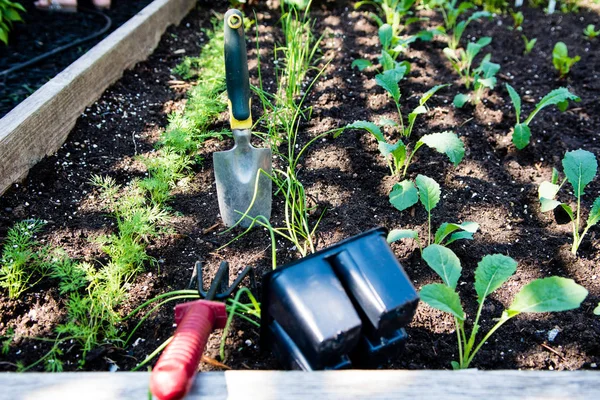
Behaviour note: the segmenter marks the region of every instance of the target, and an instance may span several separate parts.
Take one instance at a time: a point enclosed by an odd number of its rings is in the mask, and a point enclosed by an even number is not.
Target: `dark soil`
[[[452,105],[453,96],[463,89],[442,53],[443,40],[416,44],[405,57],[413,64],[409,78],[401,84],[405,115],[413,109],[421,95],[434,85],[451,82],[453,86],[437,93],[429,103],[431,112],[418,120],[410,142],[427,133],[454,129],[467,148],[465,160],[455,169],[443,156],[423,148],[408,171],[408,178],[423,173],[442,184],[442,200],[433,213],[433,227],[443,222],[477,221],[482,228],[473,241],[456,243],[451,246],[463,263],[463,275],[459,285],[467,313],[472,317],[476,310],[472,272],[484,254],[505,253],[520,262],[516,275],[491,297],[483,313],[482,329],[487,331],[523,285],[535,278],[556,275],[572,278],[590,291],[580,310],[559,313],[520,316],[505,324],[477,356],[472,366],[484,369],[594,369],[600,361],[600,319],[591,312],[600,300],[598,228],[591,229],[576,258],[570,254],[570,226],[555,224],[551,215],[539,213],[537,186],[549,178],[566,151],[582,148],[599,155],[600,94],[600,41],[587,42],[580,33],[588,23],[600,25],[598,10],[583,7],[580,13],[545,16],[541,10],[525,8],[524,34],[539,41],[530,55],[523,57],[521,33],[507,28],[513,24],[509,15],[470,25],[463,39],[492,35],[492,61],[502,64],[498,87],[486,95],[482,104],[457,111]],[[198,28],[210,26],[208,6],[191,13],[179,27],[168,30],[154,55],[128,72],[82,115],[66,143],[57,153],[32,169],[27,180],[0,197],[0,240],[15,222],[32,217],[49,221],[42,235],[47,242],[64,248],[73,258],[94,259],[102,255],[87,239],[112,229],[110,217],[103,214],[89,181],[91,174],[113,175],[120,184],[146,172],[134,156],[151,152],[169,112],[183,106],[182,91],[169,87],[170,71],[183,57],[174,52],[183,48],[189,56],[200,52],[205,36]],[[371,135],[360,131],[347,131],[340,138],[318,141],[303,160],[299,176],[316,207],[315,220],[323,208],[327,209],[318,232],[318,249],[374,227],[426,229],[426,213],[420,208],[399,213],[388,203],[388,192],[394,183]],[[270,269],[270,241],[265,231],[257,230],[220,251],[215,250],[232,239],[232,234],[219,235],[220,223],[210,152],[231,146],[231,142],[208,141],[203,151],[206,160],[186,186],[177,189],[171,207],[178,213],[173,225],[177,233],[151,243],[150,254],[159,260],[159,269],[153,267],[138,277],[123,311],[162,292],[186,287],[195,260],[206,259],[206,275],[212,276],[221,260],[230,260],[233,276],[246,265],[257,266],[259,274]],[[349,68],[355,58],[375,59],[378,53],[377,29],[366,11],[353,11],[350,6],[329,3],[315,6],[316,32],[325,32],[322,48],[324,59],[334,59],[306,102],[314,107],[312,119],[301,128],[301,142],[329,129],[359,120],[378,122],[381,117],[398,118],[392,102],[374,82],[375,72],[358,72]],[[452,318],[421,304],[408,331],[410,337],[403,355],[387,368],[446,369],[457,356]],[[0,335],[13,326],[19,336],[49,335],[62,317],[62,300],[50,282],[44,282],[13,302],[0,294]],[[125,349],[103,347],[93,354],[85,368],[104,371],[114,362],[122,369],[130,369],[173,333],[172,307],[166,307],[145,322],[135,345]],[[554,88],[566,86],[583,99],[565,113],[546,108],[532,123],[532,145],[519,152],[509,142],[515,115],[503,84],[508,81],[523,97],[527,115],[541,97]],[[238,322],[227,337],[228,365],[234,368],[268,369],[278,367],[274,360],[256,349],[260,333],[249,324]],[[438,280],[421,259],[416,244],[406,240],[392,247],[417,288]],[[267,83],[273,67],[264,59],[270,54],[279,14],[262,7],[257,13]],[[551,62],[551,50],[558,39],[567,43],[570,53],[582,56],[567,79],[559,80]],[[4,361],[30,363],[42,356],[48,346],[23,338],[3,356]],[[282,240],[277,249],[279,265],[298,257],[297,252]],[[600,178],[587,188],[582,207],[588,210],[600,189]],[[206,354],[217,356],[220,332],[212,336]],[[281,199],[275,198],[272,222],[282,220]],[[250,72],[256,84],[256,50],[250,50]],[[62,356],[75,367],[77,348]],[[223,114],[216,127],[226,127],[227,116]],[[560,331],[553,341],[547,336],[553,328]],[[440,21],[436,14],[430,13],[432,24]],[[12,370],[9,364],[0,364],[0,368]]]
[[[95,11],[83,10],[77,13],[51,12],[39,10],[34,7],[33,0],[18,0],[28,11],[22,14],[23,22],[15,23],[11,32],[8,46],[0,44],[0,72],[57,48],[98,32],[105,26],[107,20]],[[6,76],[0,76],[0,119],[19,103],[116,29],[149,4],[152,0],[131,0],[129,1],[114,1],[110,10],[102,12],[112,20],[111,28],[104,34],[45,59],[36,64]]]

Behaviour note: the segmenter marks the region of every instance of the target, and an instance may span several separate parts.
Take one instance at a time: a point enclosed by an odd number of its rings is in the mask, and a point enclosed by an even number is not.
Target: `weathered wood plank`
[[[598,399],[600,391],[600,374],[592,371],[458,371],[353,370],[349,371],[330,371],[309,373],[293,371],[235,371],[202,373],[198,375],[187,400],[285,399],[290,400],[341,399],[345,400],[412,399],[442,399],[446,400],[485,399],[501,400],[506,399],[567,399],[571,400]],[[12,373],[0,374],[0,398],[16,400],[51,399],[70,400],[147,399],[148,393],[149,373],[88,373],[53,374],[33,373],[18,374]]]
[[[195,5],[196,0],[155,0],[140,12],[33,94],[0,120],[0,194],[4,193],[13,183],[25,177],[31,167],[45,156],[55,153],[64,142],[82,111],[100,97],[104,90],[121,77],[124,70],[147,58],[157,46],[162,34],[169,25],[178,24]]]

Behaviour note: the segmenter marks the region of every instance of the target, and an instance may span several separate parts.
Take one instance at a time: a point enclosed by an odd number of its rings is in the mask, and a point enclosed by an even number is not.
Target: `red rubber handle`
[[[222,328],[226,319],[225,304],[203,300],[192,302],[176,306],[176,314],[179,318],[183,312],[183,318],[178,322],[178,326],[173,338],[158,360],[151,374],[150,388],[153,395],[159,400],[173,400],[182,399],[187,393],[191,387],[193,379],[209,336],[214,328]]]

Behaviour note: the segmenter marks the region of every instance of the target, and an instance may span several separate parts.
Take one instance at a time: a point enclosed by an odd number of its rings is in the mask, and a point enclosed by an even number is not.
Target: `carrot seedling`
[[[562,160],[563,170],[566,177],[559,186],[558,181],[558,172],[553,172],[553,178],[551,182],[543,181],[538,190],[538,193],[542,212],[554,211],[555,216],[559,224],[563,220],[572,223],[573,233],[573,242],[571,252],[575,255],[588,230],[600,221],[600,195],[595,199],[587,219],[585,227],[581,233],[581,197],[583,196],[585,187],[596,177],[598,163],[595,156],[590,152],[581,149],[573,151],[567,152]],[[555,200],[558,193],[567,180],[572,186],[577,202],[577,206],[575,210],[568,204]]]
[[[569,100],[579,102],[580,98],[572,93],[566,88],[559,88],[551,91],[539,101],[535,108],[530,114],[525,121],[521,122],[521,98],[514,88],[506,82],[506,87],[516,112],[516,123],[513,130],[512,140],[516,147],[520,150],[526,147],[530,142],[531,132],[529,126],[531,121],[539,111],[548,106],[552,105],[556,105],[559,110],[563,112],[567,109]]]
[[[451,362],[453,369],[467,369],[477,353],[490,338],[496,330],[512,318],[522,313],[539,313],[565,311],[578,308],[588,294],[587,290],[570,279],[555,276],[535,280],[526,285],[517,293],[508,309],[504,310],[493,326],[476,345],[477,335],[481,327],[479,323],[486,299],[506,282],[516,272],[517,262],[510,257],[498,254],[484,256],[476,268],[474,286],[479,304],[471,332],[467,336],[466,325],[467,315],[463,309],[459,295],[456,290],[462,269],[459,258],[449,249],[433,243],[423,250],[423,258],[431,269],[439,275],[443,282],[425,285],[420,292],[420,298],[431,307],[450,314],[454,317],[458,344],[459,360]]]

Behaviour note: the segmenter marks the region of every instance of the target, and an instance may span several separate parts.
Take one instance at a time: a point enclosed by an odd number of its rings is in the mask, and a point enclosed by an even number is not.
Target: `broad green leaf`
[[[458,108],[462,108],[470,99],[470,95],[460,93],[456,95],[453,100],[453,105]]]
[[[460,301],[459,295],[451,288],[443,284],[436,283],[425,285],[419,293],[421,300],[433,308],[452,314],[457,318],[463,322],[465,318],[465,314]]]
[[[466,221],[461,224],[451,223],[446,222],[440,225],[436,232],[434,236],[434,243],[441,244],[446,237],[452,233],[458,230],[462,230],[466,232],[471,234],[472,239],[472,234],[476,232],[479,228],[479,224],[472,222]]]
[[[594,202],[590,211],[587,221],[587,227],[590,227],[596,225],[600,219],[600,197],[597,197]]]
[[[377,84],[383,88],[391,95],[395,102],[398,102],[400,98],[400,91],[398,83],[400,79],[396,79],[397,75],[396,70],[388,70],[381,74],[376,75],[375,79]]]
[[[541,212],[547,212],[553,210],[557,207],[562,204],[561,202],[553,199],[544,198],[540,198],[541,210]]]
[[[362,71],[367,68],[372,66],[373,65],[369,60],[363,59],[357,59],[353,61],[351,65],[351,68],[355,68],[355,67],[359,69],[359,71]]]
[[[515,109],[517,124],[521,123],[520,122],[521,106],[521,99],[519,95],[515,90],[510,84],[506,83],[505,85],[509,94],[510,97],[513,105]]]
[[[395,184],[392,189],[389,196],[389,201],[394,207],[400,211],[402,211],[412,206],[418,202],[418,193],[417,189],[412,182],[408,180],[403,181]]]
[[[425,209],[429,212],[437,205],[440,199],[441,192],[439,184],[433,179],[423,175],[418,174],[415,180],[416,185],[419,191],[419,198]]]
[[[565,87],[561,87],[550,92],[540,100],[536,107],[528,117],[524,123],[529,124],[530,122],[537,113],[544,108],[551,105],[557,105],[561,111],[564,111],[568,105],[568,100],[571,100],[577,102],[581,100],[579,97],[572,93]]]
[[[584,193],[585,186],[593,180],[597,171],[597,161],[595,155],[588,151],[580,149],[567,152],[562,160],[563,170],[569,183],[573,186],[574,194],[579,199]]]
[[[560,188],[560,186],[546,181],[545,181],[540,184],[540,185],[538,189],[538,198],[554,199]]]
[[[482,18],[492,18],[492,14],[490,12],[486,11],[476,11],[478,12],[475,12],[467,19],[468,23],[472,22],[474,20]],[[490,40],[491,42],[491,37]]]
[[[400,140],[395,144],[390,144],[386,142],[381,142],[383,141],[378,142],[378,148],[382,155],[386,158],[390,155],[401,165],[406,156],[406,149],[404,143]]]
[[[450,86],[449,84],[444,84],[442,85],[437,85],[432,88],[425,93],[421,98],[419,101],[419,106],[424,106],[426,103],[436,92],[445,87]],[[413,112],[414,112],[420,107],[417,107]]]
[[[394,229],[388,233],[387,240],[388,243],[392,243],[402,239],[413,239],[417,240],[418,238],[418,234],[415,230],[405,229]]]
[[[473,240],[473,232],[462,231],[460,232],[456,232],[451,235],[449,239],[445,244],[447,246],[457,240]]]
[[[394,60],[390,54],[386,51],[382,50],[381,56],[378,58],[380,63],[382,66],[384,71],[392,70],[394,69],[396,65]]]
[[[530,313],[553,312],[564,311],[578,308],[583,300],[587,297],[588,291],[570,279],[555,276],[553,277],[534,280],[522,288],[520,292],[516,295],[508,311],[510,313]]]
[[[521,150],[527,146],[530,142],[531,133],[530,129],[528,125],[519,123],[514,126],[512,138],[513,143],[517,149]]]
[[[385,142],[385,138],[382,133],[379,127],[372,122],[364,121],[356,121],[346,126],[346,129],[363,129],[374,135],[377,140]]]
[[[460,277],[462,269],[459,258],[449,249],[443,246],[436,244],[431,244],[423,250],[422,257],[428,265],[431,268],[441,277],[442,281],[452,289],[456,288],[457,282]]]
[[[380,41],[384,49],[388,49],[391,46],[393,37],[393,30],[392,26],[388,24],[385,24],[380,27],[378,32]]]
[[[422,137],[418,142],[425,144],[429,147],[433,148],[439,152],[446,154],[452,163],[456,166],[462,161],[465,151],[463,143],[454,132],[446,131],[445,132],[429,134]]]
[[[5,14],[7,20],[16,22],[18,21],[22,21],[22,19],[18,12],[11,8],[8,8],[6,11],[6,16]]]
[[[499,288],[503,284],[516,272],[517,262],[510,257],[501,254],[485,255],[478,264],[478,266],[475,272],[475,289],[478,295],[479,304],[483,302],[487,296]]]

